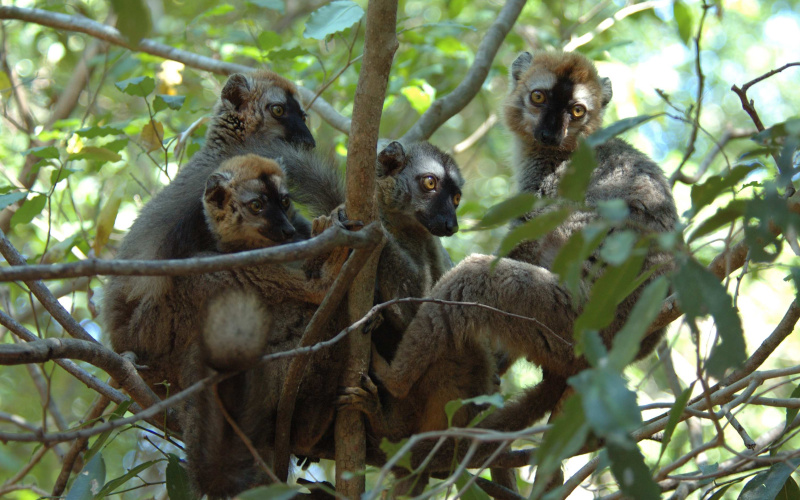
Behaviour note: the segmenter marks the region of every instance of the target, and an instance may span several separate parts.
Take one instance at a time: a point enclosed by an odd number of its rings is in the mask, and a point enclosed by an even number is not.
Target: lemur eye
[[[259,213],[262,209],[263,207],[262,203],[258,200],[253,200],[247,204],[248,208],[255,214]]]
[[[586,108],[582,105],[574,105],[571,111],[573,117],[578,118],[583,117],[586,113]]]
[[[285,111],[283,106],[278,104],[277,104],[270,106],[269,110],[274,117],[279,118],[283,116]]]
[[[458,193],[454,195],[453,200],[454,206],[457,207],[459,206],[461,199],[461,195],[462,194]]]
[[[539,90],[535,90],[531,92],[531,99],[534,104],[543,104],[546,100],[546,98],[545,93]]]
[[[290,202],[291,204],[290,198],[288,195],[284,195],[281,199],[281,203],[284,209],[288,209],[290,206]]]
[[[428,191],[433,191],[436,187],[436,181],[435,177],[431,176],[426,176],[421,179],[421,184],[422,188]]]

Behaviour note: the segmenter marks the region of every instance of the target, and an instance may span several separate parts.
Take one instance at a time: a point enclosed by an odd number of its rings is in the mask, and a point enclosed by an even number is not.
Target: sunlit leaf
[[[284,0],[247,0],[247,4],[248,3],[258,7],[269,9],[277,11],[282,14],[285,13],[285,5]]]
[[[686,242],[691,242],[701,237],[711,233],[728,224],[744,216],[747,201],[740,199],[734,199],[725,207],[718,209],[716,213],[707,219],[700,223],[688,238]]]
[[[221,16],[237,10],[232,4],[223,3],[215,6],[211,8],[204,12],[201,16],[205,18],[210,17]]]
[[[673,5],[673,13],[678,26],[679,35],[684,44],[688,45],[693,35],[694,23],[692,9],[681,0],[676,0]]]
[[[143,128],[140,134],[140,139],[148,152],[152,152],[161,149],[164,135],[163,125],[159,122],[151,119]]]
[[[41,147],[36,147],[26,150],[21,153],[24,156],[29,154],[40,158],[47,159],[59,159],[59,152],[57,148],[53,146],[43,146]]]
[[[606,142],[610,139],[639,126],[644,123],[663,115],[662,114],[644,115],[622,119],[594,133],[585,140],[590,146],[595,147]]]
[[[51,172],[50,179],[50,183],[53,187],[58,183],[66,179],[72,174],[79,170],[63,167],[59,168],[57,167]]]
[[[180,110],[185,100],[185,96],[157,94],[154,99],[153,104],[153,108],[154,112],[158,112],[164,109]]]
[[[691,395],[692,390],[691,386],[682,392],[678,397],[670,410],[668,421],[663,433],[661,448],[659,455],[659,461],[661,460],[670,442],[674,432],[679,422],[683,412]]]
[[[170,500],[194,500],[195,496],[192,492],[189,482],[188,476],[186,471],[180,462],[179,457],[171,453],[168,456],[168,462],[166,470],[166,489],[169,496]]]
[[[125,37],[134,45],[138,45],[141,39],[147,37],[152,28],[152,22],[149,8],[144,0],[111,0],[111,5],[117,16],[116,26],[124,37]]]
[[[41,261],[42,264],[49,264],[61,262],[66,258],[70,251],[78,242],[82,240],[80,232],[73,235],[54,245],[49,246]]]
[[[629,364],[633,362],[640,348],[640,344],[653,320],[658,316],[669,289],[669,284],[666,278],[659,277],[645,287],[630,313],[624,326],[614,337],[609,358],[610,365],[620,372]]]
[[[489,208],[484,216],[473,229],[481,229],[499,226],[504,224],[531,211],[537,198],[534,194],[526,192],[522,192],[511,197]]]
[[[10,221],[12,227],[18,224],[26,224],[31,222],[33,218],[41,213],[47,202],[47,196],[43,195],[38,195],[30,199],[25,203],[15,212]]]
[[[124,134],[124,130],[115,127],[107,126],[95,126],[92,127],[80,129],[75,132],[78,136],[87,138],[91,138],[104,137],[111,135],[120,135]]]
[[[123,190],[115,190],[109,197],[104,204],[97,219],[96,231],[96,235],[93,247],[96,255],[100,255],[101,251],[108,241],[116,219],[123,196]]]
[[[696,214],[704,207],[713,202],[722,192],[731,188],[740,182],[758,166],[752,165],[740,165],[733,168],[730,172],[725,175],[718,175],[709,177],[705,182],[693,185],[691,191],[692,206],[691,213]]]
[[[784,489],[787,481],[800,464],[800,459],[795,458],[774,464],[767,471],[759,473],[750,480],[744,487],[739,495],[738,500],[756,500],[775,499],[779,493]],[[792,491],[790,486],[786,491]]]
[[[300,47],[292,47],[294,48],[273,50],[269,52],[269,59],[274,61],[287,60],[293,60],[298,57],[304,55],[308,54],[308,51]]]
[[[108,142],[102,145],[103,148],[113,152],[118,153],[129,143],[129,138],[122,138],[112,141]]]
[[[264,51],[268,51],[276,47],[280,47],[283,42],[283,40],[280,35],[272,31],[262,31],[258,37],[258,48]]]
[[[458,17],[468,0],[448,0],[448,17],[452,19]]]
[[[713,347],[706,366],[710,374],[718,378],[722,377],[726,369],[738,367],[746,358],[744,337],[740,318],[732,303],[732,299],[718,279],[703,266],[692,259],[685,258],[673,276],[673,283],[678,294],[678,299],[682,309],[685,313],[690,326],[696,331],[696,320],[708,314],[713,316],[721,342]]]
[[[364,13],[363,9],[357,4],[349,0],[335,0],[330,3],[320,8],[313,12],[306,23],[304,34],[304,38],[310,38],[321,40],[332,34],[345,30],[357,22],[363,17]]]
[[[92,500],[102,489],[105,483],[106,470],[103,455],[99,453],[89,460],[75,479],[69,491],[66,496],[66,500]]]
[[[123,158],[118,153],[103,147],[85,146],[77,153],[72,154],[69,156],[69,160],[91,160],[105,162],[116,162],[121,160]]]
[[[499,256],[505,256],[522,241],[530,240],[534,240],[543,236],[558,227],[572,212],[572,208],[566,207],[549,211],[542,214],[511,229],[506,235],[500,245],[498,252]]]
[[[129,95],[135,96],[144,97],[152,93],[155,88],[155,81],[152,77],[146,76],[142,76],[120,81],[115,83],[115,86],[121,91]]]
[[[418,113],[422,114],[428,109],[435,98],[435,89],[426,82],[422,81],[415,85],[406,86],[401,89],[401,94],[408,100],[411,105]]]

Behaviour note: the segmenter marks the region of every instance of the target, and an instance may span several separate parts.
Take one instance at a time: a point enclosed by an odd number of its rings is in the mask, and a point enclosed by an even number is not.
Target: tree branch
[[[358,232],[348,231],[334,225],[315,238],[295,243],[236,253],[194,258],[166,260],[111,260],[89,259],[74,263],[45,265],[26,265],[21,257],[10,262],[14,267],[0,269],[0,282],[33,279],[55,279],[102,275],[147,276],[177,276],[212,272],[243,267],[307,259],[325,253],[342,246],[357,248],[369,247],[376,244],[382,236],[379,227],[371,225]],[[8,241],[3,237],[0,241],[0,251],[3,251],[3,240]]]
[[[503,7],[495,22],[491,25],[479,46],[473,63],[464,79],[451,93],[440,99],[435,100],[415,124],[402,136],[401,141],[411,142],[423,140],[427,140],[439,127],[470,103],[481,88],[487,76],[492,63],[502,42],[515,23],[521,11],[525,4],[525,0],[508,0]]]
[[[0,19],[15,19],[38,24],[61,30],[80,32],[101,40],[135,51],[145,53],[166,59],[180,62],[190,67],[218,74],[229,75],[235,73],[246,73],[254,70],[250,67],[196,54],[159,43],[149,39],[142,39],[138,45],[134,45],[127,41],[117,29],[81,16],[75,16],[38,9],[9,6],[0,6]],[[341,132],[349,134],[350,120],[339,113],[324,99],[318,97],[311,108],[318,113],[322,119]],[[303,87],[297,87],[303,98],[310,101],[316,93]]]

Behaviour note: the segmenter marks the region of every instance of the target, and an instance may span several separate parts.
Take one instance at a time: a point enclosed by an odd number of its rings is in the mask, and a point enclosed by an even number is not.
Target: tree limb
[[[132,50],[183,63],[187,66],[217,74],[229,75],[235,73],[246,73],[254,70],[250,67],[196,54],[143,38],[138,45],[133,45],[115,28],[81,16],[75,16],[38,9],[9,6],[0,6],[0,19],[15,19],[38,24],[61,30],[80,32],[101,40]],[[339,113],[324,99],[317,98],[312,108],[322,119],[341,132],[349,134],[350,120]],[[297,87],[303,98],[310,101],[316,93],[303,87]]]
[[[325,253],[342,246],[357,248],[367,247],[375,244],[381,237],[380,229],[376,226],[371,225],[358,232],[348,231],[334,225],[315,238],[295,243],[242,252],[205,257],[165,260],[114,260],[88,259],[75,263],[44,265],[25,265],[23,258],[8,261],[14,266],[0,269],[0,282],[33,279],[55,279],[102,275],[147,276],[177,276],[212,272],[242,267],[307,259]],[[3,237],[0,241],[0,251],[3,251],[3,240],[8,241]]]
[[[435,100],[415,124],[402,136],[401,141],[411,142],[423,140],[427,140],[440,126],[470,103],[475,96],[480,90],[487,76],[492,63],[502,42],[515,23],[521,11],[525,4],[525,0],[507,0],[496,20],[487,31],[478,48],[474,61],[467,74],[459,85],[448,95],[440,99]]]

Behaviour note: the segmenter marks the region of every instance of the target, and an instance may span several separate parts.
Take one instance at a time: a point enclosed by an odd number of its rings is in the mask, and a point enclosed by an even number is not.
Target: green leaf
[[[789,120],[774,125],[765,130],[754,135],[751,139],[760,144],[766,144],[788,136],[800,137],[800,118],[790,118]]]
[[[8,76],[4,71],[0,71],[0,93],[6,92],[10,93],[12,89],[12,85],[10,80]]]
[[[790,475],[786,480],[783,487],[776,496],[776,500],[800,500],[800,488]]]
[[[293,486],[282,483],[277,483],[270,485],[257,487],[236,495],[236,498],[240,500],[261,500],[265,499],[276,500],[289,500],[296,497],[301,489],[297,486]],[[169,500],[175,500],[171,495]]]
[[[401,449],[407,443],[408,439],[403,439],[396,443],[391,442],[387,438],[383,438],[380,444],[380,448],[385,454],[388,459],[394,457]],[[410,471],[412,471],[410,451],[400,458],[396,465],[405,468]]]
[[[732,486],[737,483],[733,482],[735,483],[730,483],[725,485],[715,492],[709,499],[710,500],[723,500],[726,491]],[[745,478],[740,478],[741,481]]]
[[[174,110],[180,110],[185,100],[185,96],[176,96],[160,94],[156,94],[155,98],[153,102],[153,106],[154,112],[157,112],[167,108]]]
[[[585,140],[590,146],[595,147],[606,142],[610,139],[628,131],[662,115],[662,113],[653,115],[643,115],[622,119],[594,133]]]
[[[10,225],[13,227],[18,224],[26,224],[31,222],[33,218],[41,213],[47,202],[47,196],[43,195],[38,195],[31,199],[30,199],[19,208],[13,215],[10,221]]]
[[[457,411],[462,407],[469,404],[481,405],[486,404],[490,405],[490,411],[484,411],[474,417],[472,421],[468,423],[467,427],[473,427],[489,415],[494,409],[503,407],[505,402],[501,394],[495,393],[490,395],[484,395],[466,399],[461,399],[448,401],[445,406],[445,410],[448,421],[448,426],[452,426],[452,418]]]
[[[767,471],[759,473],[750,480],[744,487],[739,495],[738,500],[766,500],[775,499],[780,492],[786,487],[787,480],[791,478],[791,474],[795,471],[800,463],[800,459],[792,459],[772,465]]]
[[[621,199],[613,199],[609,200],[600,200],[597,204],[597,210],[601,217],[612,223],[620,223],[626,221],[630,214],[630,209],[625,201]]]
[[[109,126],[95,126],[92,127],[80,129],[75,132],[78,136],[87,138],[91,138],[104,137],[112,135],[124,135],[124,130]]]
[[[264,51],[268,51],[276,47],[280,47],[283,41],[281,36],[276,33],[272,31],[262,31],[258,37],[258,48]]]
[[[122,159],[121,155],[113,151],[103,147],[85,146],[77,153],[72,154],[67,158],[70,160],[88,160],[104,162],[116,162]]]
[[[571,396],[564,404],[562,413],[553,421],[553,426],[544,436],[543,444],[536,450],[534,460],[537,467],[536,478],[529,498],[537,498],[544,490],[551,475],[560,467],[562,460],[570,456],[582,447],[589,433],[589,429],[579,397]]]
[[[319,40],[323,40],[330,35],[345,30],[363,18],[364,12],[362,8],[357,4],[349,0],[335,0],[330,3],[320,8],[313,12],[306,23],[304,34],[304,38],[311,38]]]
[[[416,84],[403,87],[400,92],[406,98],[417,113],[422,114],[428,109],[435,98],[435,89],[425,81],[419,80]]]
[[[691,258],[685,258],[673,276],[673,283],[677,292],[679,302],[693,331],[697,332],[696,320],[710,313],[714,319],[721,342],[713,347],[706,365],[708,372],[717,378],[722,378],[726,369],[738,367],[746,358],[745,347],[741,319],[732,304],[732,300],[719,280],[704,267]]]
[[[133,96],[145,97],[151,93],[152,93],[155,88],[155,82],[153,78],[148,76],[141,76],[117,82],[114,84],[119,90],[126,94]]]
[[[117,140],[111,141],[102,145],[102,147],[106,149],[117,153],[123,149],[129,142],[129,138],[122,138]]]
[[[105,464],[102,455],[98,453],[85,465],[74,481],[69,491],[66,496],[66,500],[92,500],[102,489],[105,482],[105,474],[106,476]]]
[[[97,495],[97,498],[102,498],[113,493],[118,488],[123,485],[128,481],[136,476],[143,471],[156,464],[165,460],[166,459],[159,459],[141,463],[123,475],[108,482]]]
[[[673,13],[678,26],[679,35],[684,44],[689,45],[691,38],[692,38],[694,26],[693,25],[694,21],[692,12],[689,6],[687,6],[682,0],[676,0],[673,5]]]
[[[44,146],[40,147],[36,147],[26,150],[21,153],[24,156],[30,154],[37,157],[45,159],[58,159],[60,155],[58,149],[53,146]]]
[[[638,500],[659,500],[661,496],[661,488],[655,483],[640,451],[637,445],[632,442],[623,445],[610,441],[607,445],[608,454],[611,461],[611,470],[617,481],[621,490],[627,498],[634,498]]]
[[[578,202],[583,202],[590,181],[591,175],[597,164],[594,155],[593,149],[583,140],[579,145],[567,167],[558,188],[560,196],[566,199]]]
[[[247,4],[248,3],[258,7],[264,8],[277,11],[282,14],[285,13],[285,5],[283,0],[248,0]]]
[[[0,210],[1,210],[12,204],[16,203],[18,201],[27,197],[28,193],[26,192],[17,191],[12,193],[0,195]]]
[[[202,13],[201,17],[206,18],[211,17],[222,16],[236,10],[237,8],[230,4],[220,4],[213,7]]]
[[[627,260],[631,253],[638,239],[638,235],[633,231],[627,229],[622,231],[613,233],[606,238],[600,251],[600,255],[603,260],[611,265],[618,266]]]
[[[99,452],[114,430],[110,429],[100,434],[95,440],[91,447],[87,451],[84,457],[84,460],[88,461],[92,459],[93,456]],[[121,418],[132,404],[132,400],[128,400],[119,404],[112,413],[109,418],[109,420],[115,420]]]
[[[138,45],[142,38],[147,37],[152,28],[152,22],[149,9],[144,0],[111,0],[111,4],[113,9],[117,15],[116,27],[121,33],[125,37],[134,45]]]
[[[448,17],[452,19],[457,17],[461,12],[463,8],[466,4],[468,0],[448,0]]]
[[[597,435],[610,441],[619,443],[628,441],[627,434],[642,425],[641,415],[637,402],[635,393],[628,388],[620,373],[608,366],[603,366],[598,368],[587,369],[569,379],[569,384],[579,393],[586,419],[590,427]]]
[[[191,500],[195,498],[189,485],[188,476],[178,457],[171,453],[168,456],[168,464],[166,470],[166,487],[170,500]]]
[[[560,225],[572,213],[572,209],[568,207],[547,211],[515,227],[508,232],[501,243],[498,253],[501,257],[506,255],[520,243],[527,240],[534,240],[543,236],[550,232]]]
[[[492,498],[473,482],[468,489],[464,491],[465,484],[474,476],[466,471],[460,475],[456,481],[456,485],[459,493],[459,498],[467,500],[488,500]]]
[[[718,175],[709,177],[704,183],[692,185],[691,194],[692,205],[691,214],[696,214],[703,208],[715,200],[723,191],[731,188],[743,180],[748,175],[758,167],[754,165],[740,165],[735,167],[726,175]]]
[[[551,270],[559,276],[564,285],[573,297],[579,297],[583,274],[585,260],[597,249],[604,240],[608,230],[608,225],[601,223],[586,225],[581,231],[574,233],[560,249],[553,262]]]
[[[531,211],[537,198],[534,194],[526,192],[522,192],[511,197],[489,208],[483,218],[470,230],[474,230],[495,227],[505,224],[513,219],[520,217]]]
[[[64,167],[60,168],[56,167],[50,174],[50,184],[53,186],[66,179],[73,173],[77,172],[79,170]]]
[[[628,289],[631,282],[635,281],[642,268],[644,256],[640,255],[634,255],[618,267],[609,266],[593,285],[587,302],[581,314],[575,321],[574,328],[576,339],[580,339],[586,330],[600,330],[611,324],[614,318],[617,306],[630,294]]]
[[[659,455],[659,463],[669,444],[686,406],[691,395],[692,387],[689,387],[683,391],[679,397],[677,398],[670,411],[668,421],[663,433],[661,448]]]
[[[785,235],[791,229],[796,230],[800,229],[800,216],[790,210],[786,202],[777,191],[776,186],[772,184],[767,186],[761,196],[754,198],[748,202],[745,211],[745,240],[750,248],[750,257],[753,262],[772,262],[781,251],[783,239],[774,233],[774,225],[780,227]],[[775,246],[773,252],[767,248]]]
[[[608,363],[620,373],[629,364],[633,362],[640,349],[640,344],[651,324],[660,312],[663,302],[669,290],[669,284],[666,278],[659,277],[645,287],[630,313],[624,326],[614,337]]]
[[[269,52],[269,59],[273,61],[289,60],[293,60],[298,57],[304,55],[308,54],[308,51],[300,47],[292,47],[294,48],[273,50]]]
[[[785,430],[788,430],[791,424],[797,415],[799,410],[796,408],[786,408],[786,421]],[[791,392],[790,398],[796,398],[800,397],[800,384]]]
[[[691,242],[702,236],[709,234],[726,225],[738,219],[744,215],[746,209],[747,201],[739,199],[734,199],[725,207],[718,209],[716,213],[712,216],[700,223],[688,238],[687,242]]]

